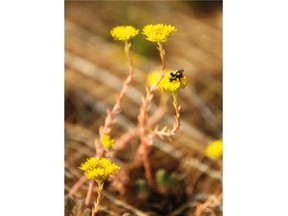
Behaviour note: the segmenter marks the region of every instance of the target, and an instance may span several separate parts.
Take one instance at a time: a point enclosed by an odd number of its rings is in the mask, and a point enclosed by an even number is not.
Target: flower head
[[[104,147],[108,150],[112,150],[113,149],[115,144],[115,140],[110,137],[109,135],[105,134],[102,136],[101,137],[101,142]]]
[[[127,41],[135,37],[139,32],[140,31],[131,26],[116,26],[118,27],[114,27],[111,31],[111,34],[114,39],[117,40],[123,41]]]
[[[169,73],[166,72],[162,80],[160,81],[159,86],[159,87],[162,92],[171,93],[177,93],[180,89],[181,88],[185,88],[186,86],[186,76],[181,77],[183,78],[177,79],[171,81],[170,78],[170,72],[174,72],[173,71],[169,71]]]
[[[147,77],[147,83],[149,87],[150,87],[155,84],[158,80],[160,74],[158,73],[160,72],[152,72],[148,74]]]
[[[213,158],[215,159],[220,158],[222,157],[223,149],[223,144],[222,140],[215,140],[210,143],[206,149],[206,153],[205,151],[206,156],[211,157],[209,158]]]
[[[177,31],[176,27],[174,26],[161,24],[157,24],[155,25],[149,24],[144,27],[142,33],[147,36],[146,37],[147,40],[152,42],[156,42],[163,43],[168,41],[169,36],[173,33]]]
[[[104,158],[98,159],[94,157],[90,157],[92,158],[88,158],[86,162],[82,163],[79,168],[84,171],[84,175],[88,178],[87,179],[95,180],[97,182],[102,182],[107,179],[111,176],[115,174],[120,168],[119,166],[112,162],[111,162],[109,158]]]
[[[185,75],[181,78],[170,81],[170,72],[173,72],[173,70],[168,70],[162,79],[159,84],[159,87],[162,92],[171,93],[175,93],[179,91],[181,87],[182,88],[185,88],[187,79]],[[152,72],[148,74],[147,79],[148,86],[151,86],[155,84],[158,80],[160,74],[158,73],[160,72]]]

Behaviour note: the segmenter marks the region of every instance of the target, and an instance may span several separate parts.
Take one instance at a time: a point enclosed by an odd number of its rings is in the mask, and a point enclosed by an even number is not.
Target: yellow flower
[[[161,24],[157,24],[155,25],[149,24],[144,27],[142,33],[145,35],[147,40],[153,42],[158,42],[163,43],[168,41],[169,36],[173,33],[177,31],[176,27],[174,26]]]
[[[99,183],[100,182],[102,182],[107,179],[111,176],[115,174],[120,168],[119,166],[112,162],[111,162],[109,158],[104,158],[98,159],[94,157],[90,157],[92,158],[88,158],[86,162],[82,163],[79,168],[84,171],[84,174],[87,178],[88,179],[94,180]]]
[[[89,158],[88,158],[86,162],[81,164],[79,168],[82,170],[86,171],[87,170],[91,169],[91,167],[94,167],[97,162],[97,158],[93,157]]]
[[[222,157],[223,149],[223,144],[222,140],[215,140],[210,143],[206,149],[206,153],[205,151],[206,156],[211,157],[209,158],[213,158],[215,159],[220,158]]]
[[[115,140],[110,137],[109,135],[105,134],[101,137],[101,142],[104,147],[109,150],[112,150],[113,149],[115,144]]]
[[[147,83],[149,87],[150,87],[155,84],[158,80],[160,74],[158,73],[160,72],[152,72],[148,74],[147,79]]]
[[[170,75],[168,73],[164,75],[164,78],[160,81],[159,86],[160,90],[163,92],[171,93],[175,93],[179,91],[181,87],[182,88],[185,88],[186,86],[186,76],[183,76],[180,80],[179,82],[179,79],[174,80],[170,82],[169,77],[170,79]]]
[[[112,37],[116,40],[125,41],[131,40],[129,39],[134,38],[138,33],[140,31],[131,26],[116,26],[118,27],[114,27],[111,31],[111,33]]]
[[[168,70],[164,75],[164,76],[160,82],[159,85],[159,87],[162,92],[171,93],[175,93],[179,91],[181,87],[182,88],[185,88],[187,79],[186,76],[183,76],[180,80],[178,79],[176,79],[170,82],[170,72],[175,72],[172,70]],[[148,74],[147,79],[148,86],[151,86],[157,82],[160,74],[159,72],[152,72]]]

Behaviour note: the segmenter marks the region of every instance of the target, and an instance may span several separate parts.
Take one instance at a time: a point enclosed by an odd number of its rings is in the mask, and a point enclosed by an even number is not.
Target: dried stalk
[[[222,193],[221,193],[216,197],[213,195],[212,195],[203,203],[197,206],[195,212],[195,216],[201,216],[205,213],[203,212],[208,212],[220,205],[222,202]]]

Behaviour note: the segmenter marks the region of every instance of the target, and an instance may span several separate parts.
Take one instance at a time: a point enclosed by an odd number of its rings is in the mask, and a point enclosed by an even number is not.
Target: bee
[[[182,77],[183,79],[183,75],[184,69],[179,69],[175,71],[170,73],[169,81],[171,82],[177,79],[178,79],[180,82]]]

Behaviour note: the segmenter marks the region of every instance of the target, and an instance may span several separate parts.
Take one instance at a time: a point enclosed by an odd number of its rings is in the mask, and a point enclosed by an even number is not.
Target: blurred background
[[[94,154],[94,141],[98,134],[99,126],[103,125],[106,109],[113,107],[115,100],[115,95],[122,87],[122,83],[128,73],[128,68],[125,55],[123,51],[123,43],[113,40],[110,34],[112,28],[119,25],[131,25],[140,30],[147,24],[172,24],[178,29],[164,45],[167,57],[167,68],[176,69],[184,68],[187,79],[187,87],[179,92],[179,102],[181,106],[181,128],[172,141],[157,141],[156,147],[178,160],[189,163],[191,167],[191,188],[187,187],[187,194],[193,194],[193,199],[197,193],[209,194],[218,192],[222,190],[222,164],[205,156],[205,149],[211,141],[222,138],[222,1],[96,1],[65,1],[65,7],[65,194],[82,174],[78,167],[85,158]],[[124,100],[121,114],[117,118],[117,122],[114,126],[113,136],[118,137],[137,124],[137,119],[141,98],[145,91],[146,77],[149,72],[160,70],[160,59],[158,51],[154,43],[147,41],[143,35],[139,34],[132,42],[132,56],[135,68],[135,79]],[[164,124],[172,125],[174,109],[171,103],[169,109],[163,120]],[[157,109],[157,100],[161,97],[157,94],[151,108],[151,114]],[[78,197],[84,195],[79,192]],[[170,150],[166,148],[169,144]],[[176,152],[180,153],[175,156]]]

